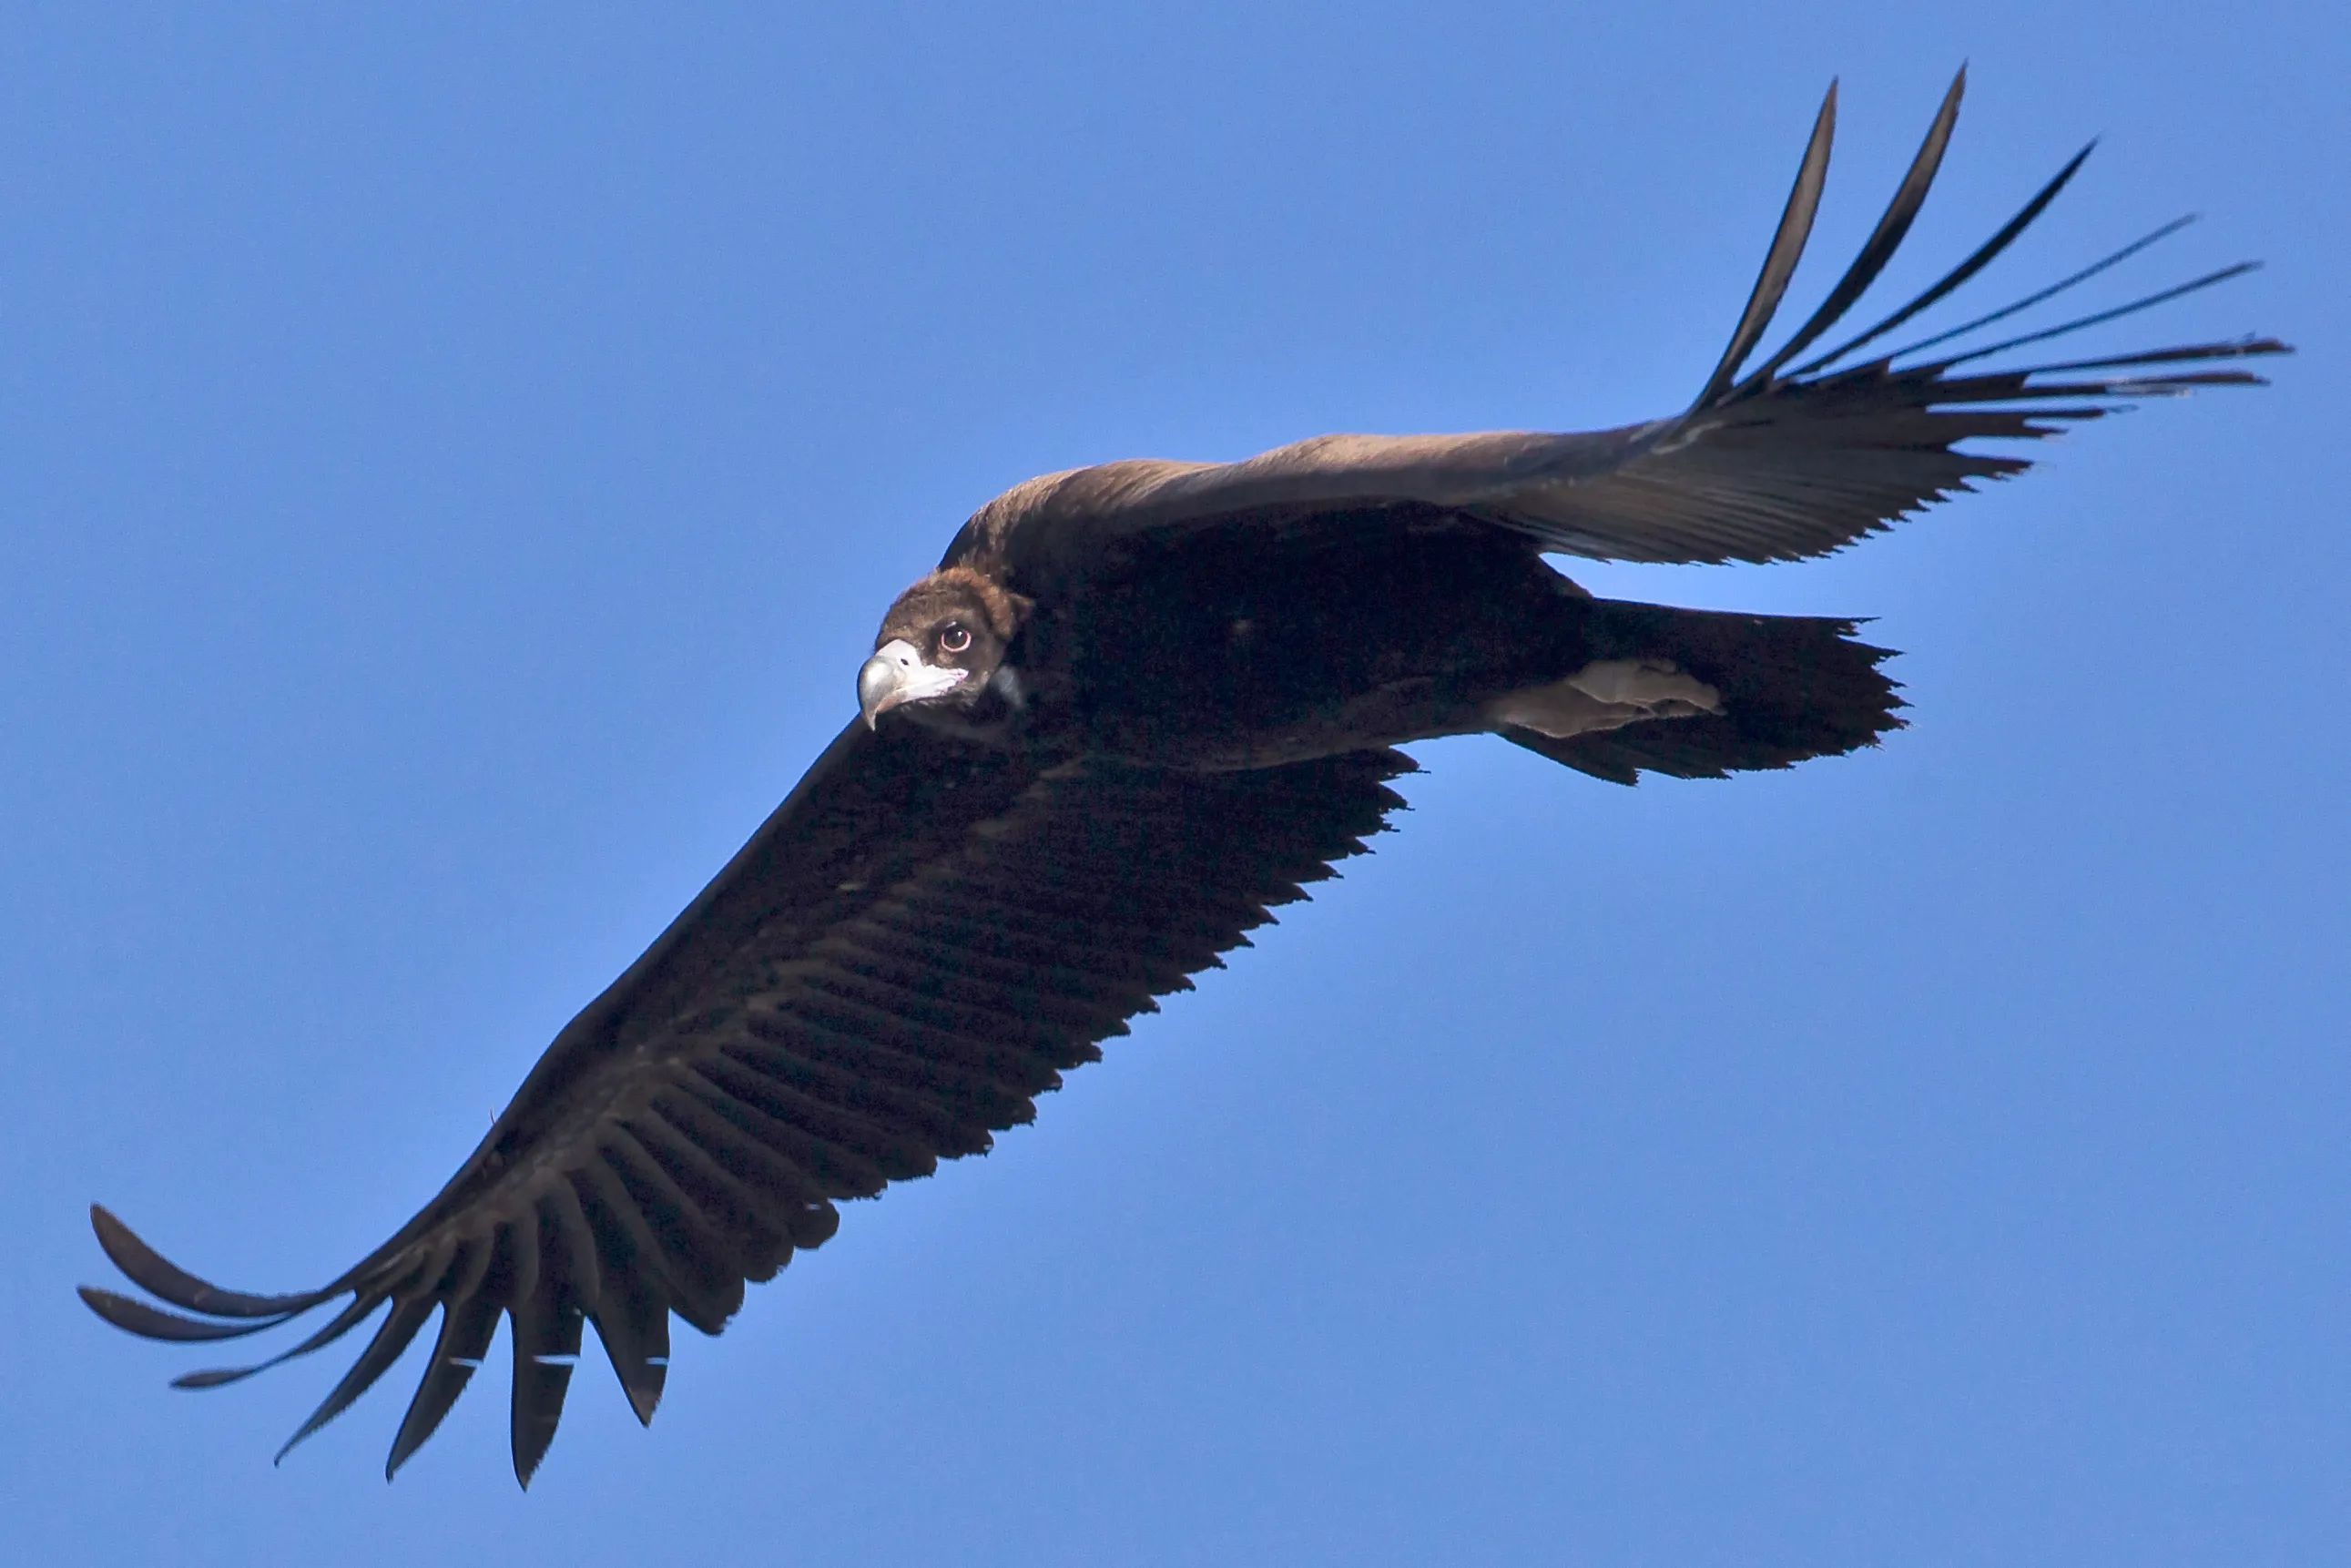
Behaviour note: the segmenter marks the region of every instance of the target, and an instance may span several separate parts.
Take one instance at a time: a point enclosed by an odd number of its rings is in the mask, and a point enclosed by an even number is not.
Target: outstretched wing
[[[2108,358],[1986,371],[1973,368],[1989,356],[2117,318],[2242,274],[2248,263],[2028,335],[1918,361],[1917,351],[1961,340],[2075,286],[2184,225],[2175,222],[2027,298],[1950,330],[1840,370],[1836,367],[1958,288],[2001,254],[2051,203],[2088,156],[2085,147],[1991,238],[1915,299],[1831,350],[1790,368],[1858,302],[1898,247],[1927,195],[1957,120],[1965,72],[1953,84],[1895,198],[1848,270],[1787,343],[1740,377],[1771,325],[1807,240],[1825,179],[1836,101],[1831,87],[1765,265],[1725,352],[1691,407],[1680,415],[1614,430],[1576,434],[1499,432],[1448,436],[1325,435],[1228,465],[1143,461],[1113,463],[1032,480],[989,503],[960,532],[946,559],[1019,559],[1023,544],[1087,528],[1119,534],[1186,529],[1251,512],[1271,526],[1311,529],[1324,515],[1404,501],[1443,507],[1522,533],[1544,549],[1598,559],[1656,562],[1771,561],[1820,556],[1885,528],[1925,505],[2029,466],[2022,458],[1958,449],[1971,439],[2035,440],[2135,400],[2220,385],[2260,384],[2257,375],[2215,363],[2291,351],[2270,338],[2196,344]]]
[[[670,1312],[715,1335],[740,1306],[744,1290],[834,1231],[837,1202],[932,1172],[939,1159],[987,1150],[994,1132],[1031,1119],[1034,1097],[1229,947],[1362,844],[1399,800],[1384,784],[1414,765],[1394,751],[1357,753],[1249,773],[1196,776],[1090,762],[1039,772],[1019,758],[893,723],[845,730],[758,832],[636,964],[560,1033],[479,1147],[438,1197],[370,1257],[319,1291],[274,1297],[219,1290],[169,1264],[102,1207],[92,1212],[100,1245],[132,1281],[178,1312],[86,1286],[82,1297],[109,1322],[152,1339],[203,1342],[261,1332],[338,1300],[345,1304],[319,1331],[270,1362],[178,1378],[179,1386],[215,1387],[327,1345],[390,1308],[355,1363],[286,1446],[289,1448],[340,1414],[394,1363],[438,1310],[439,1338],[388,1458],[389,1476],[427,1438],[464,1389],[505,1316],[513,1331],[512,1450],[525,1485],[552,1438],[586,1324],[593,1323],[632,1407],[649,1422],[664,1384]]]

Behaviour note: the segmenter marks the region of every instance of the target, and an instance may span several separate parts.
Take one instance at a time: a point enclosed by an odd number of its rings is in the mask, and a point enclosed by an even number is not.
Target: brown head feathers
[[[960,616],[975,622],[992,634],[999,644],[1008,643],[1033,607],[1031,601],[1013,593],[979,570],[965,564],[945,567],[918,580],[901,594],[886,614],[873,643],[877,649],[893,639],[903,638],[920,644],[922,632],[946,619]]]

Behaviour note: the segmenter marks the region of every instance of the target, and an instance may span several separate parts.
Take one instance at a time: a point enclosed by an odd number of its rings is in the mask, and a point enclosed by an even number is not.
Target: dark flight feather
[[[172,1380],[172,1386],[184,1389],[214,1388],[239,1382],[274,1367],[312,1354],[340,1340],[369,1317],[386,1300],[385,1292],[365,1290],[355,1292],[349,1305],[307,1338],[284,1352],[262,1361],[239,1367],[208,1369],[183,1375]]]
[[[562,1283],[549,1277],[510,1311],[515,1364],[510,1394],[510,1448],[517,1480],[526,1487],[552,1443],[582,1342],[585,1317]]]
[[[664,1387],[669,1350],[668,1323],[669,1310],[649,1273],[622,1268],[615,1272],[612,1285],[590,1317],[613,1371],[641,1424],[651,1424]]]
[[[1769,383],[1776,371],[1830,329],[1869,288],[1899,246],[1923,204],[1952,134],[1964,92],[1966,75],[1964,67],[1954,78],[1921,146],[1891,203],[1850,267],[1816,311],[1781,349],[1740,382],[1738,391],[1750,392]]]
[[[221,1341],[264,1332],[287,1322],[291,1313],[253,1320],[214,1322],[183,1317],[106,1290],[85,1286],[77,1288],[80,1297],[101,1319],[135,1334],[153,1340],[189,1343]]]
[[[433,1435],[491,1348],[501,1310],[496,1302],[469,1294],[455,1297],[442,1303],[443,1321],[430,1360],[394,1438],[385,1467],[386,1480]]]
[[[2074,287],[2193,224],[2193,214],[2175,219],[2052,284],[2001,308],[1910,343],[1884,356],[1889,359],[1907,358],[1939,343],[1964,338],[1996,321],[2024,311]],[[1896,327],[1940,298],[1940,283],[1862,336],[1807,364],[1799,373],[1814,371]],[[2086,147],[2061,175],[2061,179],[2088,155]],[[2053,181],[2050,194],[2059,183]]]
[[[1692,405],[1695,409],[1710,406],[1729,390],[1740,366],[1767,332],[1805,249],[1824,189],[1834,131],[1837,86],[1833,80],[1822,104],[1796,178],[1755,286],[1720,359]],[[1949,106],[1955,114],[1956,98]]]
[[[2231,265],[2186,282],[2097,312],[2085,315],[2057,325],[1976,348],[1940,361],[1937,369],[1945,369],[1999,354],[2028,344],[2052,340],[2132,315],[2259,269],[2260,263],[2248,261]],[[2282,351],[2282,348],[2264,340],[2249,340],[2236,344],[2202,345],[2179,353],[2179,358],[2207,358]],[[2036,388],[2043,396],[2116,396],[2113,388],[2100,387],[2093,391]],[[2184,391],[2192,386],[2218,384],[2210,378],[2153,378],[2171,391]],[[2081,361],[2075,368],[2110,368],[2114,362]],[[2051,373],[2058,367],[2040,365],[2029,372],[2035,375]],[[2254,384],[2259,379],[2248,373],[2236,378],[2241,384]],[[2134,362],[2157,362],[2143,353],[2130,357]]]
[[[104,1207],[93,1204],[90,1208],[91,1226],[103,1252],[132,1282],[168,1303],[195,1312],[222,1317],[277,1318],[307,1310],[331,1297],[333,1290],[282,1295],[260,1295],[224,1290],[198,1279],[160,1257]]]
[[[2003,253],[2040,215],[2071,181],[2097,145],[2095,141],[2080,149],[1998,232],[1929,287],[1874,325],[1797,369],[1795,376],[1807,376],[1848,357],[1853,351],[1897,328],[1943,299]],[[1995,313],[1993,319],[2026,306],[2082,280],[2177,229],[2176,222],[2032,298]],[[1971,330],[1972,324],[1954,331]]]
[[[429,1295],[392,1296],[392,1309],[366,1347],[328,1396],[278,1450],[275,1459],[280,1461],[297,1446],[326,1426],[367,1390],[400,1357],[431,1315],[434,1303]]]

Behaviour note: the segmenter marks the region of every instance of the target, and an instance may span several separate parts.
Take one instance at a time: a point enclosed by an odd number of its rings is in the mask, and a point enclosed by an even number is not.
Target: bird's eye
[[[948,622],[937,634],[938,648],[950,654],[965,652],[971,646],[972,640],[971,633],[958,622]]]

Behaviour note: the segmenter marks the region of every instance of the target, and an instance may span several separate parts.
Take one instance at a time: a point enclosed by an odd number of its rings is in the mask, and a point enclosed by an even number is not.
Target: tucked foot
[[[1635,722],[1720,714],[1723,710],[1719,689],[1683,674],[1668,660],[1610,660],[1592,663],[1560,682],[1509,693],[1489,704],[1488,714],[1496,724],[1520,727],[1558,740],[1590,732],[1615,729]]]

